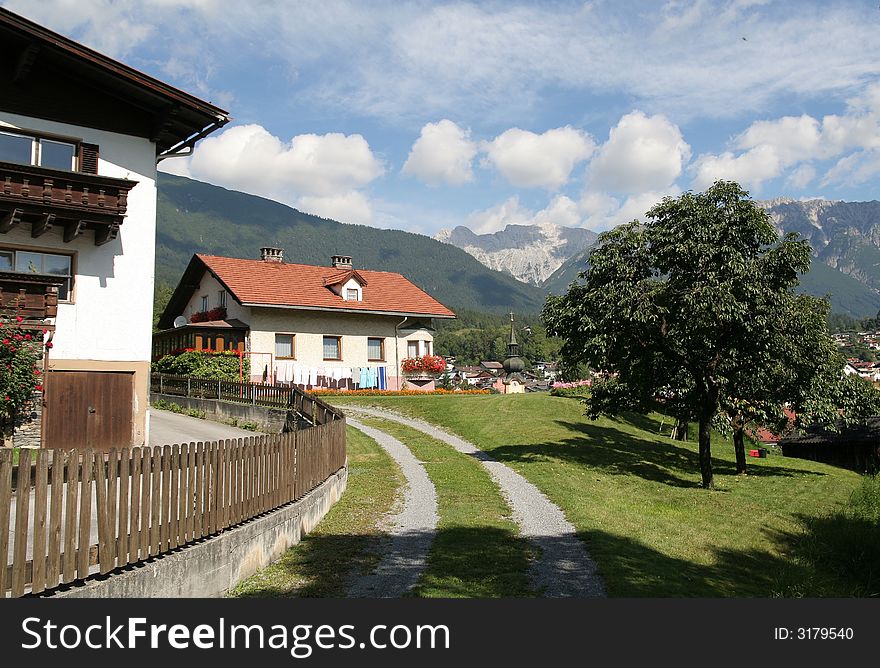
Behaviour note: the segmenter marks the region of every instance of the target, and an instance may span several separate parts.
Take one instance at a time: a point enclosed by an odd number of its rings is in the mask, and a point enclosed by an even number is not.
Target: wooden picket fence
[[[289,433],[219,441],[116,449],[105,452],[90,449],[52,450],[21,450],[13,489],[12,450],[0,450],[0,529],[10,528],[0,534],[0,597],[16,597],[45,590],[151,558],[220,532],[300,498],[337,472],[345,463],[345,420],[335,409],[322,424]]]
[[[161,394],[208,399],[218,399],[224,401],[249,404],[267,407],[286,408],[291,404],[295,396],[309,396],[299,388],[292,386],[222,380],[166,374],[151,374],[151,391]]]

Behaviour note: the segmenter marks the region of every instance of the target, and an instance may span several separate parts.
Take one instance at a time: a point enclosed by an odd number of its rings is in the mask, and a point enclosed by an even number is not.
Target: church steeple
[[[516,338],[514,320],[514,313],[509,313],[511,323],[510,334],[506,359],[502,362],[502,366],[508,376],[514,373],[521,373],[525,368],[525,363],[519,356],[519,345]]]

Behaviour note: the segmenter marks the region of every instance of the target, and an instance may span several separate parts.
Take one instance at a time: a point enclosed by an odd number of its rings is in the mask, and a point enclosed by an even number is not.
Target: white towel
[[[311,367],[309,370],[309,384],[313,386],[317,386],[318,369],[315,367]]]

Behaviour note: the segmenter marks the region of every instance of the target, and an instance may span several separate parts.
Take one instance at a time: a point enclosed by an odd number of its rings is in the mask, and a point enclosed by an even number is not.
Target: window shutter
[[[99,146],[94,144],[82,143],[80,149],[80,167],[79,171],[83,173],[94,174],[98,174],[98,168]]]

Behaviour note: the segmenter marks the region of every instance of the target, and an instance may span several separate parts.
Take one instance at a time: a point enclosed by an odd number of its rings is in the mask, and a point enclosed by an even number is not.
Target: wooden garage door
[[[46,432],[44,443],[46,447],[60,448],[87,447],[106,449],[113,447],[127,447],[131,445],[133,406],[133,388],[134,374],[129,372],[68,371],[51,371],[48,378],[46,401]]]

